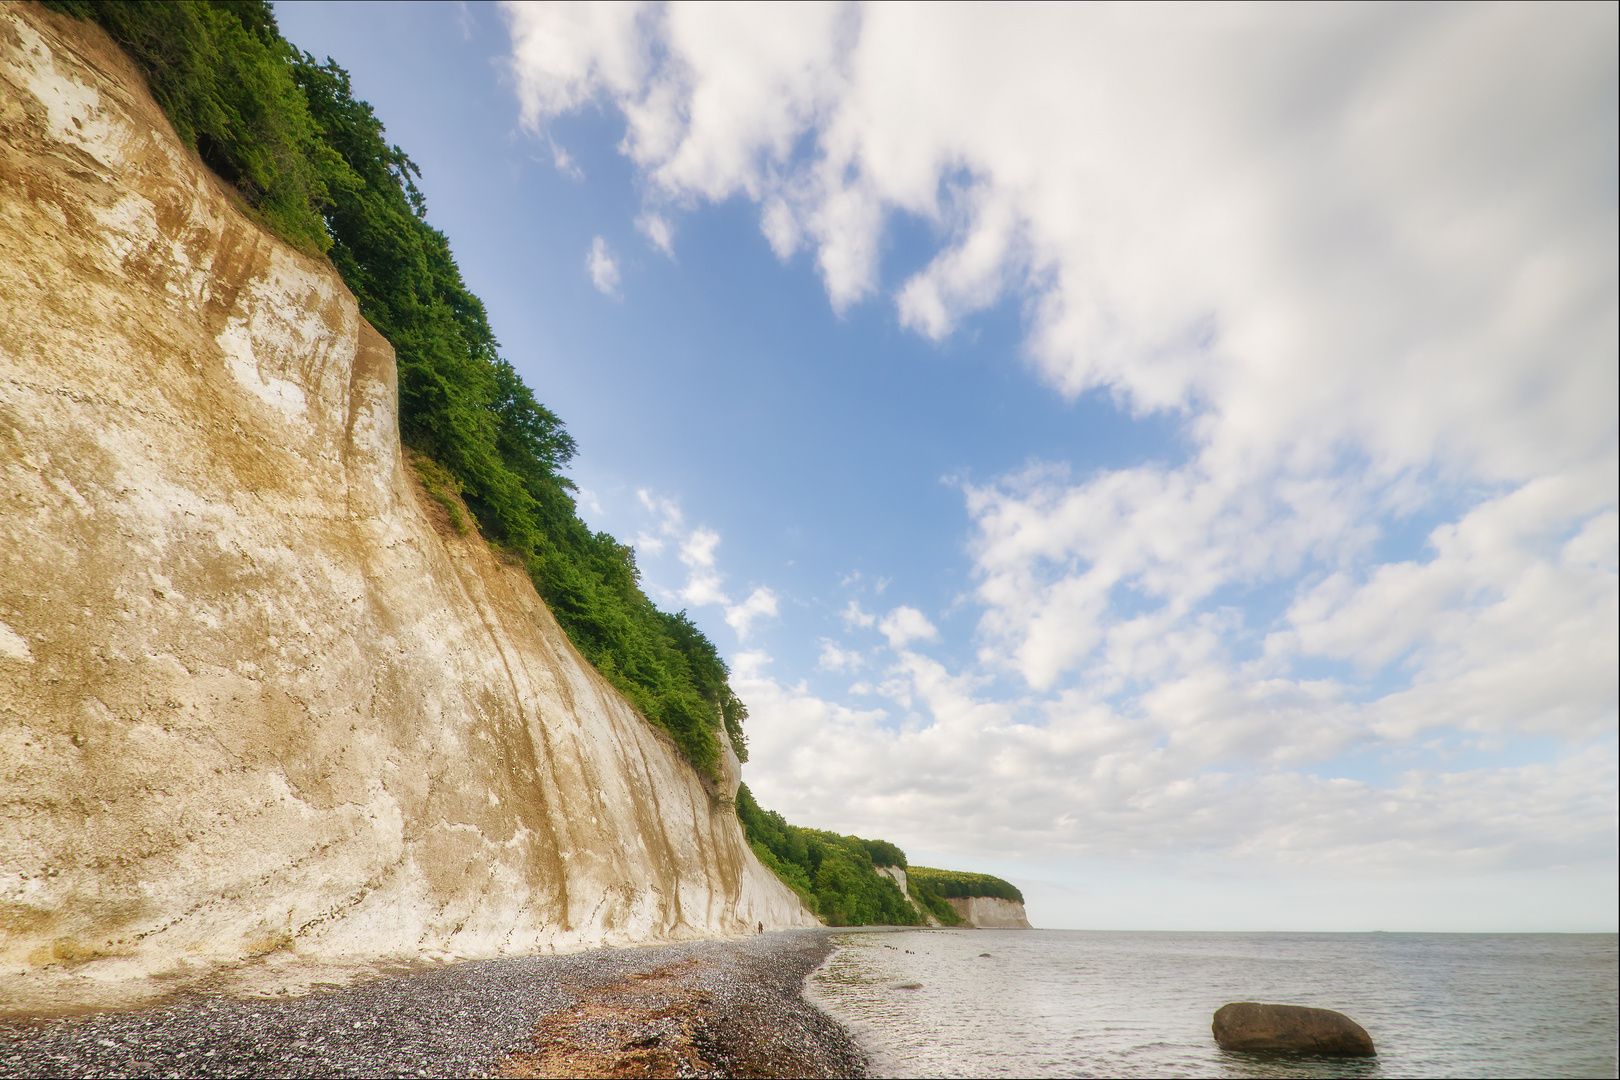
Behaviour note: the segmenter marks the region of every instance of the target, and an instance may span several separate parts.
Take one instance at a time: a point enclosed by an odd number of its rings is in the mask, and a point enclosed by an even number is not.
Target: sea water
[[[1601,935],[1151,933],[988,930],[903,930],[840,934],[835,951],[809,981],[811,1000],[850,1029],[871,1055],[878,1075],[904,1077],[1610,1077],[1616,1075],[1617,936]],[[1379,1052],[1374,1059],[1334,1059],[1221,1051],[1210,1036],[1211,1014],[1226,1002],[1248,1000],[1338,1009],[1368,1029]]]

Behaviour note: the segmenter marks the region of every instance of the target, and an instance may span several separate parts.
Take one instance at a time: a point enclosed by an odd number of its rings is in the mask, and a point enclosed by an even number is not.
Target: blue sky
[[[915,861],[991,870],[1020,883],[1038,925],[1098,928],[1575,930],[1615,928],[1616,594],[1615,22],[1613,8],[1099,9],[281,4],[276,13],[291,42],[339,62],[421,170],[430,208],[512,361],[578,439],[585,519],[636,545],[647,588],[667,608],[686,607],[727,655],[752,714],[749,784],[795,822],[896,840]]]

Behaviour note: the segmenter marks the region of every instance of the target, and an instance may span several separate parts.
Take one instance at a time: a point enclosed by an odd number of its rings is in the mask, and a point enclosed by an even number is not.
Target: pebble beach
[[[46,1019],[15,1018],[0,1023],[0,1076],[13,1077],[261,1077],[385,1076],[390,1077],[837,1077],[866,1075],[866,1059],[846,1031],[804,1000],[803,983],[833,949],[829,930],[797,930],[741,939],[471,962],[403,975],[375,978],[340,989],[286,998],[247,998],[192,993],[140,1010]]]

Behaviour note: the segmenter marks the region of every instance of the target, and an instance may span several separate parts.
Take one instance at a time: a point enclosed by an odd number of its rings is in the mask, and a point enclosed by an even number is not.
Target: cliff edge
[[[731,806],[737,768],[718,786],[706,782],[571,646],[520,568],[505,565],[476,534],[460,536],[421,492],[399,446],[394,357],[330,266],[300,254],[251,223],[229,191],[178,142],[137,72],[97,28],[29,5],[0,6],[0,633],[0,976],[9,1002],[125,995],[139,977],[211,970],[256,956],[304,963],[477,957],[816,925],[795,896],[752,856]]]

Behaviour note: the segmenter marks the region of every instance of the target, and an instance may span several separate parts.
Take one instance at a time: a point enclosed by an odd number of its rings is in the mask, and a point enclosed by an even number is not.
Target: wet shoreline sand
[[[867,1061],[848,1033],[803,998],[804,980],[832,951],[832,930],[796,930],[748,938],[472,962],[364,981],[342,989],[284,998],[188,995],[142,1010],[0,1024],[0,1076],[268,1076],[557,1076],[676,1077],[865,1076]]]

